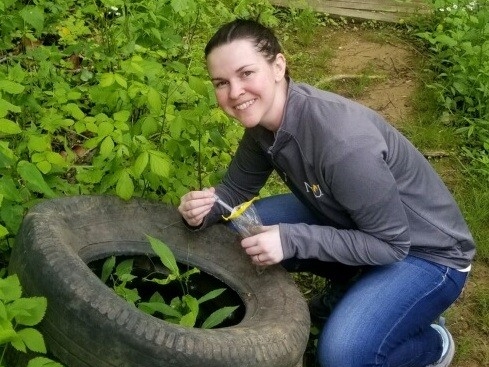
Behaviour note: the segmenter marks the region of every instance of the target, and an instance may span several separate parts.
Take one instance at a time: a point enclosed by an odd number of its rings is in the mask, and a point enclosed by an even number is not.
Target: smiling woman
[[[287,75],[285,59],[272,32],[263,25],[253,20],[238,19],[222,26],[206,45],[207,64],[221,108],[245,127],[245,132],[223,179],[214,187],[199,191],[192,191],[182,196],[179,210],[186,222],[195,229],[207,228],[221,219],[222,207],[215,205],[215,194],[234,207],[257,196],[275,170],[291,192],[258,200],[255,205],[263,224],[260,232],[242,239],[241,246],[257,266],[281,264],[291,271],[307,271],[321,276],[345,291],[331,313],[328,293],[318,294],[310,305],[312,316],[322,328],[317,348],[319,366],[446,366],[451,362],[455,348],[448,329],[434,322],[461,295],[475,252],[474,240],[452,195],[431,165],[406,137],[376,111],[338,94],[296,81]],[[421,270],[423,275],[418,283],[412,280]]]
[[[244,127],[250,128],[259,124],[273,131],[278,130],[281,121],[287,93],[287,71],[285,58],[281,51],[281,47],[269,30],[265,28],[258,30],[248,27],[243,23],[240,27],[230,26],[227,34],[223,32],[216,34],[209,42],[205,50],[208,68],[211,79],[215,87],[216,97],[220,107],[229,115],[239,120]],[[257,36],[256,41],[251,42],[247,32],[264,32]],[[226,36],[235,32],[233,41],[229,42]],[[242,31],[243,38],[239,38]]]

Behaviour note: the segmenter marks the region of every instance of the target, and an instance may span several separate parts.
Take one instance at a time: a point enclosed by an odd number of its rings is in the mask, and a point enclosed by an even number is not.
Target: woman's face
[[[210,76],[215,88],[216,97],[220,107],[229,115],[237,119],[247,128],[253,127],[259,124],[270,130],[275,131],[279,128],[281,121],[286,98],[287,88],[285,77],[285,59],[282,54],[278,54],[275,60],[270,63],[254,46],[250,40],[236,40],[213,49],[207,57],[207,64]]]

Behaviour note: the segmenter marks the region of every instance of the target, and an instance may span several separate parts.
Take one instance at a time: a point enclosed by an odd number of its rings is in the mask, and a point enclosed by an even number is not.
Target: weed
[[[7,277],[0,277],[0,366],[3,366],[5,355],[9,346],[20,352],[26,353],[29,351],[44,355],[47,352],[43,336],[38,330],[34,328],[43,318],[47,307],[47,300],[43,297],[22,297],[22,289],[17,275],[11,275]],[[52,361],[45,357],[39,356],[31,359],[28,364],[28,367],[39,367],[47,365],[54,367],[62,367],[62,365]],[[1,270],[2,276],[5,271]]]
[[[140,289],[130,286],[139,278],[133,274],[133,263],[134,259],[130,258],[122,261],[116,265],[116,258],[113,256],[106,259],[102,267],[101,280],[111,285],[115,293],[144,312],[162,319],[166,321],[188,327],[194,327],[201,318],[201,305],[218,297],[227,289],[225,288],[214,289],[198,298],[193,297],[189,288],[189,277],[200,272],[198,268],[191,268],[182,273],[170,248],[160,240],[153,237],[147,236],[153,250],[164,266],[144,276],[142,285],[144,289],[144,282],[154,283],[160,286],[160,290],[156,291],[146,300],[142,299]],[[214,328],[229,318],[236,311],[239,306],[224,306],[214,311],[201,321],[200,328]],[[164,294],[175,294],[166,287],[175,282],[181,287],[181,296],[174,296],[167,304],[160,291],[166,290]]]

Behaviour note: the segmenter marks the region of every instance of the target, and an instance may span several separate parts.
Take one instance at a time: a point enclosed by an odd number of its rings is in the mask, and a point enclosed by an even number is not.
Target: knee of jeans
[[[376,353],[371,351],[373,346],[369,342],[367,336],[362,333],[353,333],[345,328],[332,330],[325,327],[318,342],[317,353],[317,358],[318,362],[321,367],[356,366],[366,364],[370,361],[372,365],[376,365]]]
[[[351,346],[347,343],[345,343],[343,337],[340,335],[328,335],[327,333],[323,333],[320,338],[318,342],[317,353],[317,358],[318,362],[321,367],[352,366],[351,360],[352,354],[350,350]]]

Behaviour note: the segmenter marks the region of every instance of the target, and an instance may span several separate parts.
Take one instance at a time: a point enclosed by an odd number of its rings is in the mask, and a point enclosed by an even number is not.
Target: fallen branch
[[[354,74],[338,74],[340,75],[329,76],[331,77],[326,77],[320,80],[319,83],[325,83],[346,79],[365,79],[363,78],[370,79],[381,79],[385,78],[385,76],[379,75],[374,75]]]

